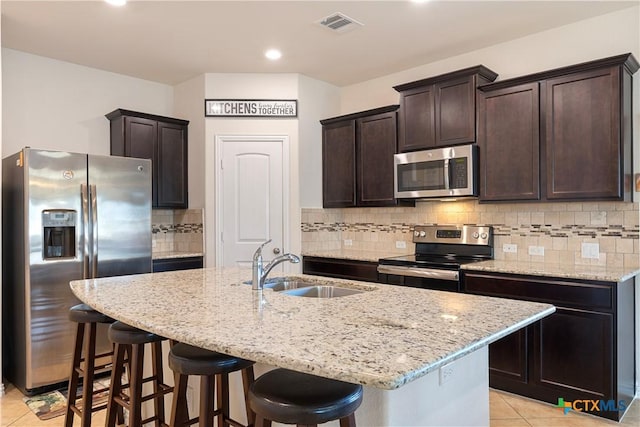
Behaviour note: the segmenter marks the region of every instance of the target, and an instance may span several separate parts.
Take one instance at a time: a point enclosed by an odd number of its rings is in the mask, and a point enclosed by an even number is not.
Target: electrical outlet
[[[395,244],[396,248],[401,249],[405,249],[406,247],[406,242],[404,241],[396,241]]]
[[[517,253],[517,244],[503,244],[503,252],[508,253]]]
[[[439,384],[442,385],[450,381],[452,378],[454,374],[454,366],[453,362],[443,366],[439,368]]]
[[[529,246],[528,249],[528,254],[534,256],[544,256],[544,247],[542,246]]]
[[[352,246],[353,244],[352,240],[350,239],[344,239],[344,246]]]
[[[595,259],[599,259],[599,244],[597,243],[582,243],[581,248],[581,254],[582,258]]]

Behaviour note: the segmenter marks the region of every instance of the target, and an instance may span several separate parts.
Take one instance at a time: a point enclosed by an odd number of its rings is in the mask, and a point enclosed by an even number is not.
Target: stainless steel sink
[[[283,290],[282,293],[288,295],[316,298],[332,298],[346,296],[365,292],[362,290],[325,285],[319,285],[309,286],[308,283],[306,287],[299,287],[295,289]]]
[[[365,290],[348,288],[320,283],[313,281],[307,281],[294,277],[274,277],[266,280],[264,284],[264,289],[271,289],[276,292],[280,292],[286,295],[299,296],[313,298],[332,298],[346,296],[365,292]],[[251,281],[246,281],[242,283],[251,285]]]
[[[303,287],[315,286],[318,283],[310,282],[306,282],[295,278],[279,277],[274,277],[266,280],[264,284],[264,288],[272,289],[277,292],[291,289],[295,289]],[[249,280],[242,283],[246,284],[251,285],[251,281]]]

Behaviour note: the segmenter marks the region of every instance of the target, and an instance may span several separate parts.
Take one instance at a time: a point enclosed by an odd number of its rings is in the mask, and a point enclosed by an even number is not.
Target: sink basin
[[[268,278],[265,282],[263,287],[266,289],[272,289],[275,291],[282,291],[306,287],[314,286],[317,284],[312,282],[307,282],[293,278],[279,277],[275,277],[273,278]],[[250,285],[253,283],[249,280],[242,283]]]
[[[295,289],[283,290],[282,293],[288,295],[316,298],[332,298],[345,296],[362,293],[365,291],[355,289],[324,285],[309,286],[308,283],[306,287],[299,287]],[[304,283],[303,281],[298,283]]]
[[[294,277],[273,277],[267,279],[264,284],[264,289],[271,289],[275,292],[279,292],[286,295],[299,296],[313,298],[332,298],[346,296],[365,292],[365,290],[348,288],[315,282],[316,281],[306,281],[302,279]],[[251,281],[242,282],[250,285]]]

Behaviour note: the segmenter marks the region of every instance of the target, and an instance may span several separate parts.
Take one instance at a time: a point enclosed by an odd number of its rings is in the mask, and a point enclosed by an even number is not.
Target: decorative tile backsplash
[[[152,212],[152,238],[153,252],[187,252],[202,253],[204,245],[203,240],[203,209],[172,210],[154,210]]]
[[[413,251],[412,232],[414,224],[465,224],[490,225],[494,227],[494,255],[496,259],[548,262],[553,261],[580,264],[590,264],[616,266],[640,266],[640,212],[638,203],[613,202],[591,203],[559,203],[483,204],[471,200],[451,202],[418,202],[415,207],[336,209],[302,209],[302,251],[320,251],[344,248],[349,249],[384,251],[391,253],[409,253]],[[598,243],[598,258],[583,258],[582,243]],[[544,255],[529,255],[529,246],[544,247]],[[517,253],[503,252],[503,244],[517,245]],[[398,248],[404,244],[406,248]]]

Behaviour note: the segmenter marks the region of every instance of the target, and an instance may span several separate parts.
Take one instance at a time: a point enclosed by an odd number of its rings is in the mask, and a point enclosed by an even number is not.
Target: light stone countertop
[[[401,252],[379,251],[369,251],[354,249],[319,250],[315,251],[303,251],[302,256],[308,256],[341,259],[376,262],[377,263],[380,258],[386,258],[396,256],[407,255],[413,253],[413,247],[399,250]]]
[[[640,259],[637,266],[625,267],[618,267],[594,265],[586,265],[552,262],[535,262],[521,261],[491,260],[461,265],[461,269],[469,271],[476,271],[550,277],[615,282],[621,282],[640,274]],[[304,252],[303,255],[330,258],[368,261],[376,262],[381,258],[393,257],[411,253],[411,249],[401,253],[367,251],[352,249],[329,251],[312,251]]]
[[[537,262],[492,260],[466,264],[461,267],[464,271],[475,271],[549,277],[612,282],[622,282],[635,276],[640,274],[640,266],[627,268],[606,266],[570,264],[566,263]]]
[[[161,259],[174,259],[179,258],[196,257],[200,257],[205,255],[201,252],[195,252],[173,251],[164,251],[160,252],[152,252],[152,260]]]
[[[369,290],[363,293],[330,299],[309,298],[287,295],[266,289],[262,292],[252,290],[250,285],[241,283],[251,277],[250,269],[226,268],[211,268],[74,281],[70,283],[72,291],[82,301],[112,317],[132,325],[178,341],[262,363],[383,389],[397,388],[552,313],[556,309],[552,305],[420,289],[301,275],[290,275],[304,280]]]

